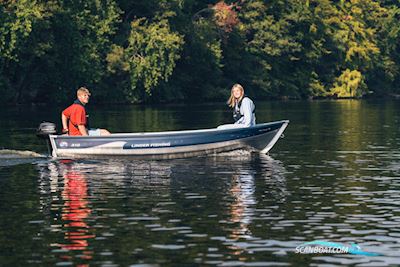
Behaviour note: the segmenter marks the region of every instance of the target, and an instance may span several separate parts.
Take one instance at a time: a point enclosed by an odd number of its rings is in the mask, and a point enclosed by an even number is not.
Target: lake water
[[[41,121],[59,122],[60,109],[52,107],[26,107],[6,108],[0,115],[0,266],[270,266],[387,266],[400,265],[400,130],[400,100],[345,100],[339,101],[257,102],[257,122],[289,119],[290,123],[284,134],[268,155],[251,154],[245,151],[232,152],[210,157],[167,160],[104,159],[66,160],[49,159],[39,156],[46,153],[46,146],[34,136],[35,129]],[[91,125],[104,127],[114,132],[150,131],[210,128],[230,121],[230,114],[222,104],[186,105],[169,105],[148,107],[132,106],[101,107],[91,104]],[[378,253],[378,256],[347,254],[296,254],[296,246],[316,240],[320,240],[348,244],[356,243],[362,251]]]

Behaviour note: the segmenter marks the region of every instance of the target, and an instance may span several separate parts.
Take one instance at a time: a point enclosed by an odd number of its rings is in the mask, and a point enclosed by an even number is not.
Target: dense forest
[[[171,102],[191,102],[226,99],[233,83],[241,83],[248,94],[259,99],[278,98],[362,97],[368,95],[382,96],[399,93],[400,33],[400,2],[391,0],[241,0],[237,1],[177,0],[0,0],[0,102],[11,104],[16,103],[49,103],[71,101],[78,86],[87,86],[94,94],[98,102],[110,103]]]

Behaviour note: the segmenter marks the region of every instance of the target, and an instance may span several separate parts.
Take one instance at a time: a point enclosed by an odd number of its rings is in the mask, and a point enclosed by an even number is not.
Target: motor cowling
[[[37,130],[36,134],[39,138],[48,139],[48,136],[52,134],[57,134],[56,124],[49,122],[42,122],[39,126]]]

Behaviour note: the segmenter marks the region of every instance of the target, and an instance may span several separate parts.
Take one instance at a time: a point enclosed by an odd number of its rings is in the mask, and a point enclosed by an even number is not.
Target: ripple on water
[[[156,264],[132,264],[134,265],[129,265],[129,267],[159,267],[162,265]]]
[[[39,154],[33,151],[12,150],[6,149],[0,149],[0,167],[13,166],[19,165],[22,164],[35,163],[46,158],[48,156],[41,154]]]
[[[132,221],[153,221],[160,220],[160,218],[158,217],[154,217],[145,216],[141,217],[127,217],[123,218],[123,220]]]
[[[186,246],[184,245],[168,244],[152,244],[151,247],[153,248],[167,250],[180,250],[186,248]]]

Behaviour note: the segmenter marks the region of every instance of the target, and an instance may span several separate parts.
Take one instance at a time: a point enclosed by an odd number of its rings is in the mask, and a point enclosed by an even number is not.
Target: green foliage
[[[18,1],[2,1],[0,4],[0,58],[7,60],[18,60],[18,56],[16,51],[24,42],[28,38],[32,31],[33,24],[44,17],[43,10],[44,12],[44,7],[36,1],[28,0],[22,0]]]
[[[63,2],[56,14],[55,20],[53,26],[56,32],[64,32],[64,35],[57,34],[54,39],[54,49],[57,56],[55,59],[59,64],[61,80],[65,80],[68,82],[60,85],[59,98],[63,97],[60,94],[70,97],[80,85],[87,85],[89,86],[100,83],[106,72],[106,56],[112,44],[110,37],[116,33],[117,25],[119,21],[120,11],[114,0],[92,0],[88,1],[77,1],[71,2],[67,1]],[[68,77],[63,76],[68,74]]]
[[[319,97],[325,97],[329,95],[329,92],[327,92],[324,85],[318,78],[318,74],[314,72],[311,75],[309,86],[308,86],[310,91],[308,95]]]
[[[331,92],[332,94],[337,96],[338,97],[358,97],[362,96],[365,91],[366,87],[361,72],[360,72],[356,70],[352,70],[346,69],[335,81]]]
[[[0,3],[0,91],[2,95],[0,102],[20,102],[24,95],[24,90],[28,85],[34,75],[29,71],[35,68],[35,59],[39,56],[43,56],[48,50],[48,46],[46,42],[39,41],[37,37],[36,28],[43,28],[46,20],[51,16],[47,14],[45,5],[38,1],[26,1],[5,1]]]
[[[128,40],[128,45],[125,49],[119,46],[113,46],[113,50],[108,56],[109,68],[112,72],[121,71],[128,71],[130,75],[130,89],[128,92],[129,99],[132,101],[138,101],[138,95],[136,91],[139,88],[144,88],[145,92],[151,95],[152,91],[159,84],[160,80],[167,81],[174,69],[176,62],[180,57],[179,53],[183,44],[183,38],[178,34],[171,32],[168,21],[164,19],[160,21],[151,23],[148,22],[143,18],[131,21],[131,31]]]
[[[378,94],[385,94],[393,92],[398,93],[400,88],[398,86],[400,70],[399,69],[400,60],[399,53],[399,48],[400,29],[398,26],[398,22],[400,18],[400,11],[399,7],[389,4],[384,10],[378,20],[372,13],[368,18],[369,24],[375,25],[376,29],[376,39],[378,40],[377,44],[381,52],[378,58],[374,62],[375,68],[369,70],[367,74],[367,80],[368,88]]]
[[[324,97],[359,97],[369,90],[379,94],[399,93],[400,71],[400,30],[398,23],[400,16],[400,6],[396,1],[354,0],[283,0],[265,1],[261,0],[243,1],[155,0],[79,0],[75,1],[55,0],[9,0],[0,2],[0,93],[3,97],[0,101],[17,102],[70,101],[77,87],[85,85],[93,89],[99,101],[124,102],[159,101],[194,101],[227,98],[231,84],[238,82],[243,84],[247,93],[256,98],[277,98],[284,97],[301,98]]]
[[[0,79],[4,90],[12,92],[10,96],[15,102],[21,102],[54,100],[64,100],[73,96],[77,86],[84,84],[89,86],[100,81],[105,73],[105,56],[111,44],[110,36],[115,33],[120,11],[113,0],[67,1],[58,0],[44,1],[23,1],[11,1],[3,3],[0,18],[5,21],[0,29],[1,50],[0,57]]]
[[[323,18],[323,21],[326,26],[326,32],[332,39],[338,51],[344,59],[344,62],[351,67],[362,67],[369,66],[374,58],[380,51],[376,44],[374,24],[368,25],[365,20],[366,15],[372,13],[372,16],[381,16],[380,13],[385,12],[375,1],[367,0],[352,0],[350,1],[341,1],[336,5],[334,7],[331,12],[326,12],[327,16]]]

